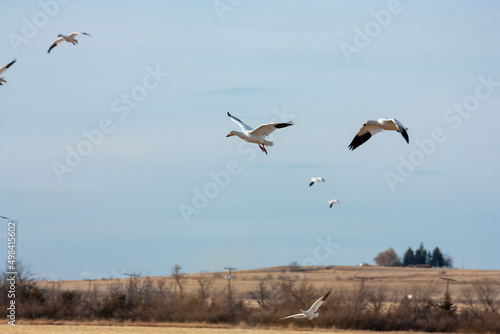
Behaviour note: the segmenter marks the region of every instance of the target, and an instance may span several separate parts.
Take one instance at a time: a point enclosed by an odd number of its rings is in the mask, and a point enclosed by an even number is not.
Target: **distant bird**
[[[321,177],[312,177],[310,181],[309,187],[310,186],[311,186],[316,182],[326,182],[324,181],[326,180]]]
[[[271,134],[274,130],[287,127],[293,125],[293,122],[281,123],[275,123],[263,124],[254,129],[250,127],[237,118],[233,116],[228,112],[226,113],[231,119],[233,121],[240,126],[243,132],[235,131],[230,131],[226,137],[230,137],[235,135],[239,137],[245,141],[258,144],[260,149],[267,155],[268,153],[265,146],[273,146],[273,142],[267,140],[264,138]]]
[[[4,216],[0,216],[1,219],[9,219],[9,218]]]
[[[60,34],[58,35],[59,39],[55,40],[49,49],[47,53],[51,53],[49,52],[60,43],[64,41],[72,43],[74,45],[78,44],[78,40],[75,39],[75,36],[80,35],[85,35],[90,36],[90,34],[82,32],[74,32],[67,36]]]
[[[331,207],[332,209],[333,204],[340,204],[340,201],[339,201],[335,199],[334,200],[328,201],[330,209]]]
[[[382,131],[387,130],[391,130],[396,131],[401,133],[408,144],[409,142],[409,138],[407,132],[408,129],[400,122],[396,119],[380,119],[376,120],[369,120],[365,122],[354,138],[349,146],[348,146],[350,150],[353,150],[364,143],[374,135]]]
[[[317,317],[318,317],[319,313],[317,313],[318,310],[320,306],[324,303],[326,299],[329,295],[331,291],[329,291],[324,295],[317,300],[308,310],[300,310],[300,313],[285,317],[280,319],[283,320],[293,318],[298,319],[302,318],[306,318],[310,320],[312,320]]]
[[[16,62],[16,59],[13,60],[13,61],[4,66],[0,68],[0,75],[4,72],[12,65]],[[5,82],[7,82],[4,77],[0,77],[0,85],[1,85]]]

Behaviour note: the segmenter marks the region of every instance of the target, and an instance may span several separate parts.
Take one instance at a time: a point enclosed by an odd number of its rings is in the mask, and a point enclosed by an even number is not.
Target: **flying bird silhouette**
[[[333,204],[340,204],[340,201],[336,200],[338,199],[333,199],[335,200],[328,201],[329,207],[332,208]]]
[[[13,61],[2,67],[0,67],[0,75],[4,72],[12,65],[16,62],[16,59],[13,60]],[[7,82],[4,77],[0,77],[0,85],[2,85],[5,81],[5,83]]]
[[[292,315],[282,318],[280,319],[283,320],[292,318],[296,319],[305,318],[312,320],[317,317],[318,317],[319,313],[318,312],[319,307],[324,303],[326,299],[329,295],[331,291],[329,291],[324,295],[314,302],[314,304],[307,310],[300,310],[300,313]]]
[[[85,35],[90,36],[90,34],[83,32],[74,32],[68,35],[68,36],[60,34],[58,35],[59,39],[55,40],[49,49],[47,53],[51,53],[49,52],[60,43],[64,41],[72,43],[74,45],[78,44],[78,40],[76,40],[75,36],[80,35]]]
[[[353,150],[364,143],[368,140],[373,136],[378,133],[385,130],[390,130],[400,132],[402,136],[403,136],[407,143],[409,143],[409,138],[407,132],[408,129],[400,122],[396,119],[380,119],[376,120],[369,120],[365,122],[354,138],[349,146],[348,146],[350,150]]]
[[[228,112],[226,113],[230,118],[233,121],[241,127],[242,132],[236,131],[230,131],[226,137],[237,136],[245,141],[258,144],[260,149],[267,155],[268,153],[265,146],[273,146],[273,142],[267,140],[264,138],[271,134],[274,130],[284,128],[293,125],[293,122],[279,123],[271,123],[259,125],[257,128],[253,129],[244,123],[239,119],[233,116]]]
[[[326,180],[321,177],[312,177],[310,181],[309,187],[310,186],[311,186],[316,182],[326,182],[324,181]]]

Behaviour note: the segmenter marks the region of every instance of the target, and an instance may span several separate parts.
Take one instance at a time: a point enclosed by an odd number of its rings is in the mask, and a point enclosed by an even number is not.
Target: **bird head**
[[[63,37],[62,34],[58,34],[57,38],[58,37]]]
[[[226,135],[226,139],[228,137],[234,136],[236,134],[232,131],[231,131]]]

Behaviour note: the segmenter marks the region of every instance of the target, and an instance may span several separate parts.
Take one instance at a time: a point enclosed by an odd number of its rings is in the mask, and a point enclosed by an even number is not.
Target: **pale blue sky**
[[[38,274],[55,279],[118,277],[130,271],[153,275],[169,274],[172,266],[178,262],[186,272],[218,271],[227,266],[245,269],[315,261],[321,265],[355,265],[361,262],[372,263],[377,253],[392,246],[399,254],[423,242],[428,250],[437,246],[467,268],[500,269],[499,219],[500,165],[497,126],[500,120],[500,46],[498,42],[500,6],[499,2],[371,1],[80,1],[0,1],[0,66],[16,58],[17,62],[2,75],[9,81],[0,88],[1,173],[0,178],[1,214],[18,220],[18,255]],[[228,111],[252,126],[276,120],[294,120],[295,126],[275,132],[268,156],[237,138],[224,138],[227,133],[238,128],[226,115]],[[397,118],[409,128],[410,145],[398,133],[381,133],[351,153],[347,146],[366,119]],[[47,55],[48,49],[59,33],[68,34],[74,31],[89,32],[92,36],[78,36],[79,44],[61,43]],[[229,165],[233,174],[218,187],[210,175],[227,169]],[[197,191],[210,193],[213,197],[196,209],[193,204]],[[79,150],[88,154],[69,166],[66,160],[69,150]],[[0,233],[0,259],[6,259],[5,226]],[[186,222],[180,210],[189,206],[198,211]],[[322,176],[327,182],[308,187],[309,177]],[[329,210],[327,200],[338,198],[342,204]],[[346,56],[342,50],[347,44],[358,51]],[[93,145],[88,142],[84,132],[95,134]],[[54,172],[55,164],[72,172]],[[101,125],[107,133],[95,135]],[[466,104],[460,113],[453,107]]]

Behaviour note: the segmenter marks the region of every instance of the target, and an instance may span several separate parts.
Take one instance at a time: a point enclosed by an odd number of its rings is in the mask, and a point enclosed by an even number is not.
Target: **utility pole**
[[[374,279],[373,277],[357,276],[353,276],[356,278],[361,280],[361,289],[365,288],[364,287],[364,284],[365,280],[369,280]]]
[[[97,280],[95,279],[84,279],[84,281],[89,281],[89,286],[88,290],[90,291],[91,287],[91,282]]]
[[[223,267],[229,271],[229,273],[227,277],[228,281],[228,288],[230,291],[230,284],[232,277],[231,272],[232,270],[236,270],[236,268],[228,267]]]
[[[455,279],[444,277],[440,277],[438,278],[442,279],[446,281],[446,295],[448,295],[449,287],[450,280],[451,281],[456,281]]]
[[[123,275],[128,276],[131,278],[135,278],[140,276],[140,274],[136,274],[132,273],[131,274],[127,273],[123,273]]]

